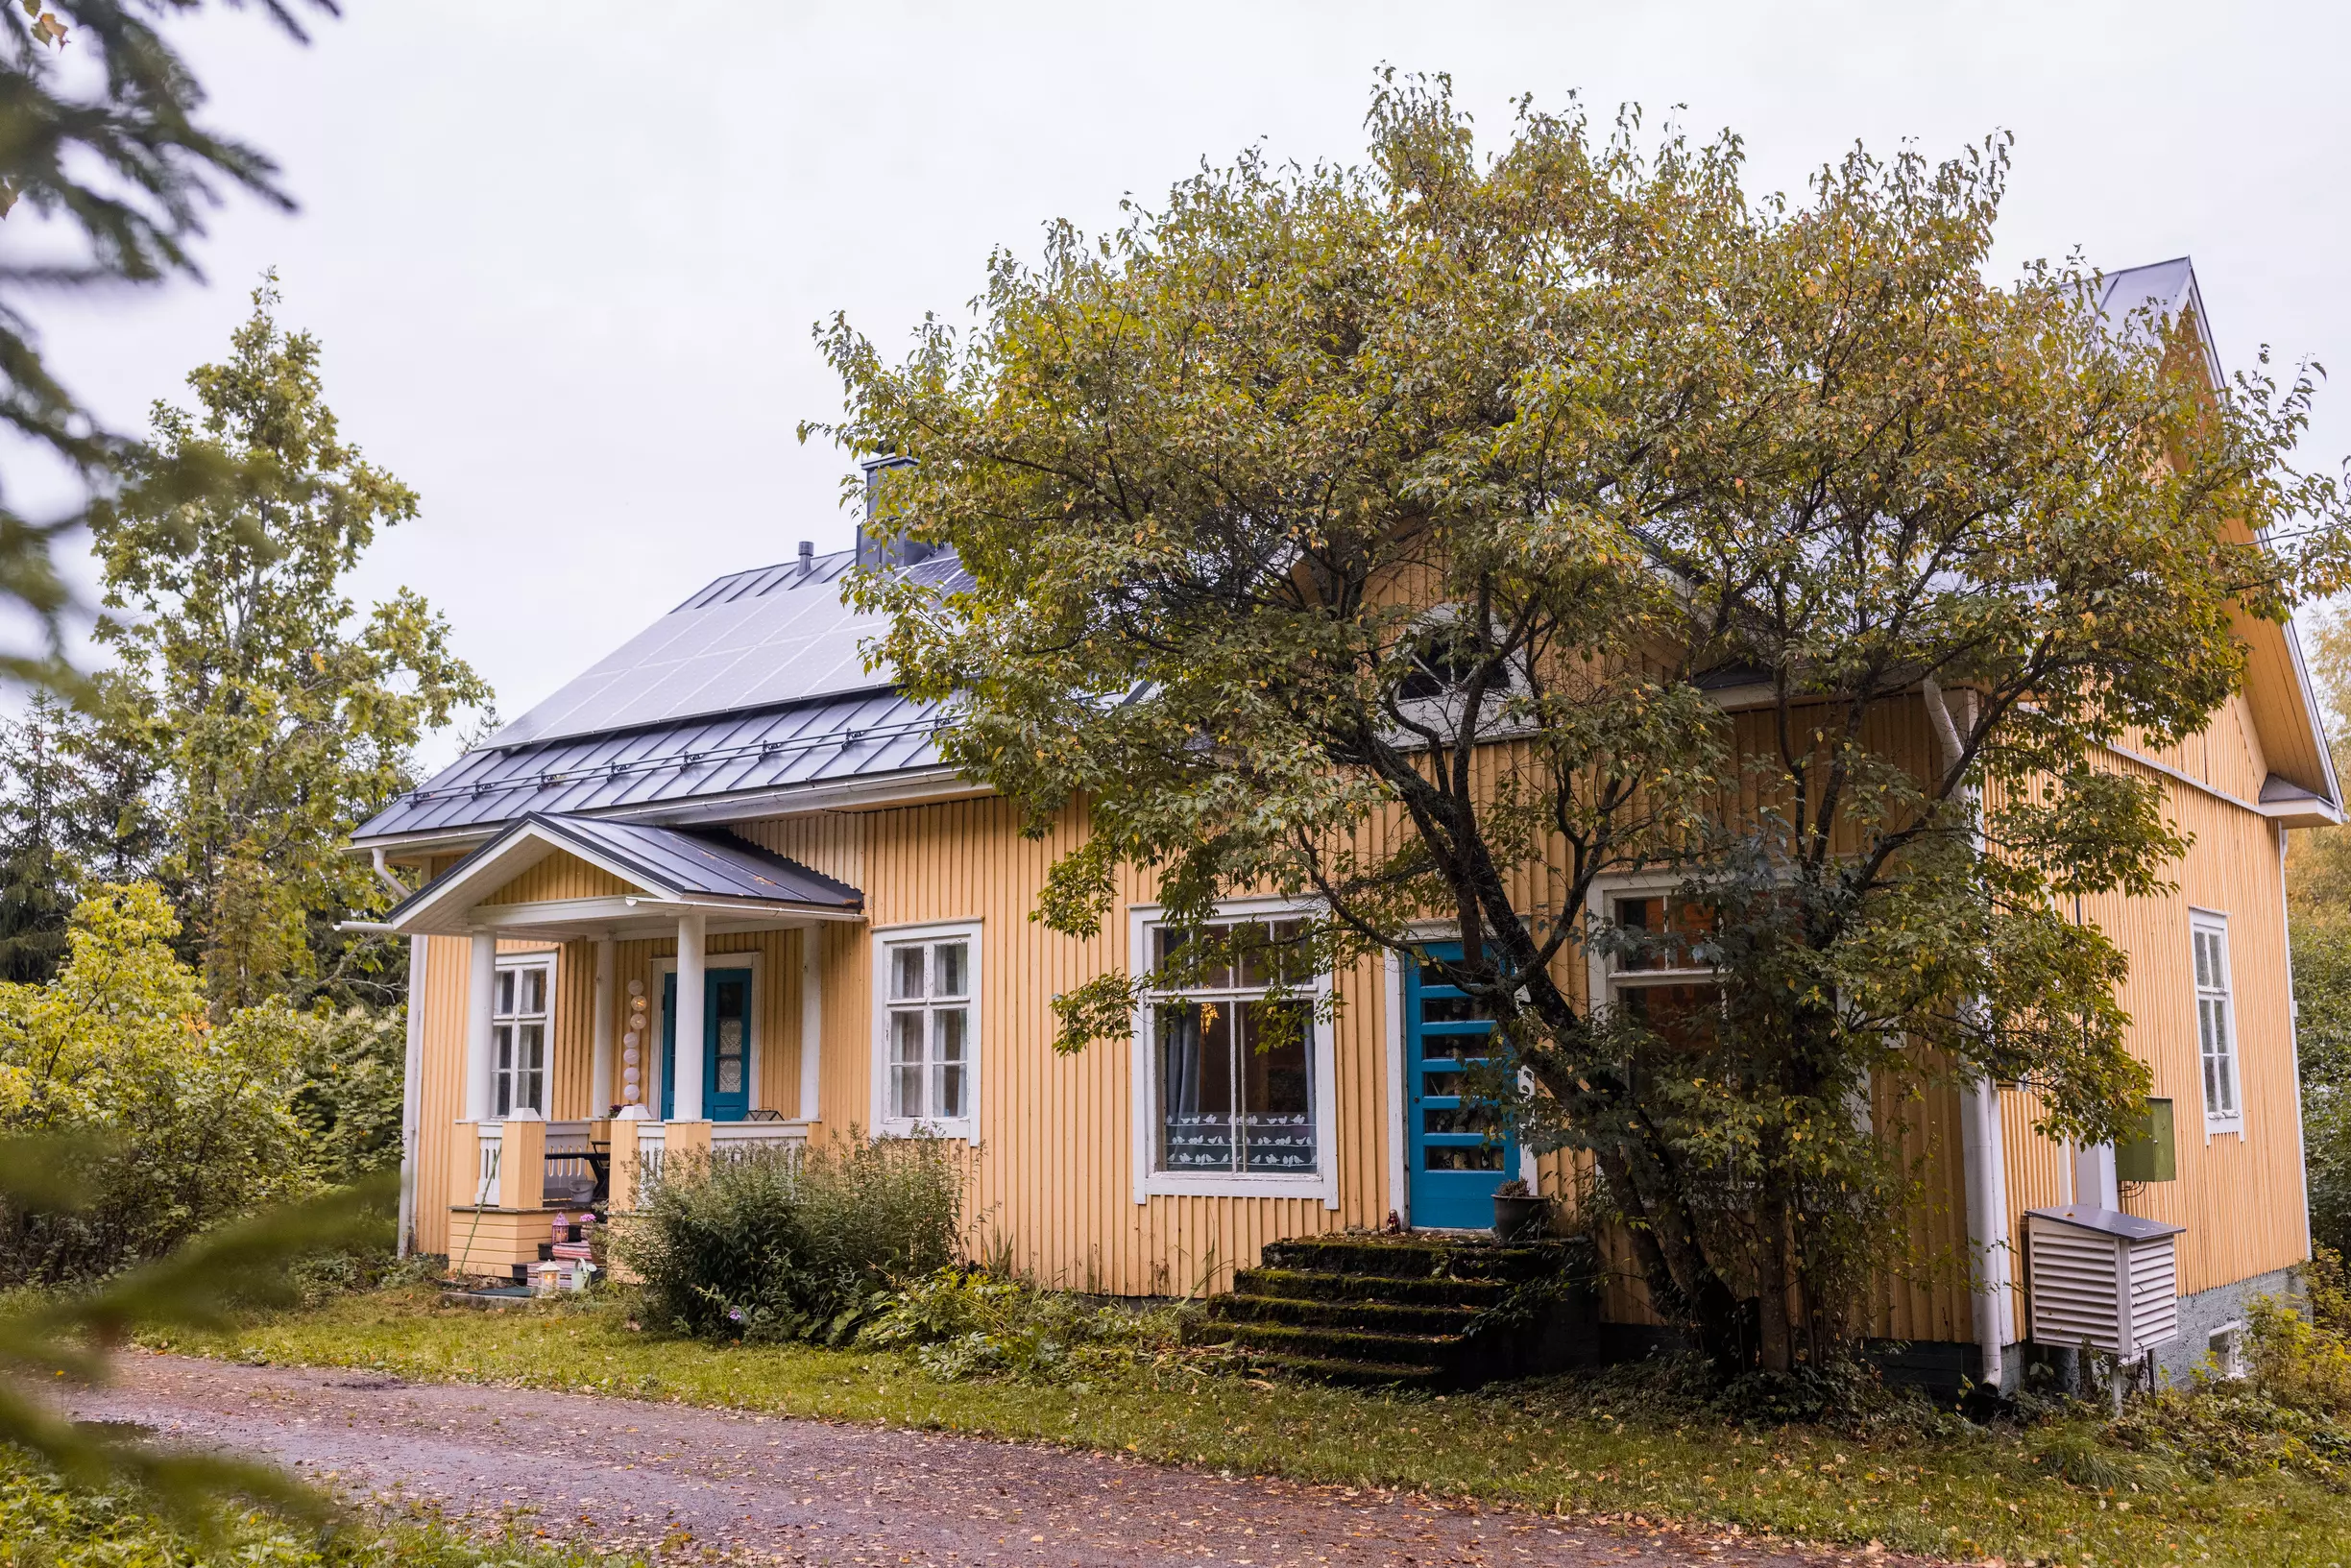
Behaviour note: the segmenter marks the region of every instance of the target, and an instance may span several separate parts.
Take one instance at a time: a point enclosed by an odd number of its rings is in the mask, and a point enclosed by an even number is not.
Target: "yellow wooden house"
[[[1014,808],[940,762],[933,743],[942,715],[865,669],[859,644],[874,628],[841,601],[858,552],[816,555],[804,543],[795,560],[722,576],[361,829],[355,843],[403,893],[386,924],[412,943],[402,1226],[405,1243],[473,1274],[506,1275],[542,1255],[554,1216],[579,1207],[594,1163],[608,1163],[620,1187],[671,1153],[926,1128],[967,1143],[974,1223],[1040,1278],[1098,1291],[1154,1296],[1221,1288],[1269,1242],[1351,1229],[1480,1224],[1495,1186],[1523,1170],[1557,1188],[1558,1164],[1428,1131],[1415,1113],[1442,1009],[1410,965],[1369,960],[1314,980],[1343,1001],[1292,1054],[1137,1025],[1130,1048],[1056,1055],[1048,1000],[1111,964],[1149,968],[1156,916],[1148,883],[1129,883],[1118,921],[1081,941],[1029,919],[1048,866],[1087,830],[1075,809],[1043,839],[1023,837]],[[2170,1311],[2155,1355],[2177,1374],[2214,1351],[2227,1359],[2249,1294],[2281,1290],[2309,1252],[2283,866],[2288,830],[2338,821],[2339,792],[2291,627],[2246,621],[2247,682],[2197,737],[2161,753],[2117,750],[2112,763],[2160,781],[2172,819],[2195,836],[2168,898],[2097,901],[2085,909],[2131,954],[2124,1002],[2171,1129],[2168,1178],[2131,1150],[2065,1148],[2036,1135],[2024,1095],[1989,1087],[1888,1109],[1888,1130],[1930,1155],[1946,1199],[1919,1223],[1979,1263],[1974,1277],[1886,1282],[1874,1308],[1878,1334],[1952,1349],[1972,1375],[2009,1382],[2035,1322],[2074,1337],[2064,1295],[2101,1268]],[[2202,332],[2194,275],[2185,260],[2114,276],[2109,295]],[[892,568],[946,585],[959,565],[897,546]],[[1887,746],[1931,745],[1921,712],[1887,715]],[[2130,1273],[2152,1238],[2168,1248],[2169,1278]],[[1278,901],[1242,901],[1233,921],[1282,921]],[[1595,972],[1592,985],[1615,992],[1654,977]],[[1608,1310],[1638,1317],[1637,1291],[1614,1291]],[[1233,998],[1260,990],[1255,977],[1231,976]],[[2027,1236],[2045,1275],[2035,1299]]]

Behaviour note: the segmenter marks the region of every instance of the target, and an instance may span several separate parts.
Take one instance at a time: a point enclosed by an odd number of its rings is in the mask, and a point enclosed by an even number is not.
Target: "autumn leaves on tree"
[[[2145,1092],[2114,995],[2121,953],[2065,913],[2074,893],[2153,888],[2180,846],[2148,783],[2099,764],[2107,742],[2193,734],[2240,675],[2231,615],[2278,615],[2341,578],[2343,505],[2332,484],[2290,468],[2312,385],[2255,373],[2217,391],[2182,372],[2157,322],[2108,322],[2080,268],[2034,265],[2004,288],[1984,279],[2007,157],[1999,140],[1944,164],[1854,153],[1794,205],[1745,199],[1737,141],[1655,143],[1524,107],[1507,145],[1482,158],[1443,83],[1390,81],[1374,99],[1368,166],[1208,169],[1099,239],[1058,228],[1036,266],[998,256],[968,336],[931,322],[894,364],[842,322],[821,334],[849,396],[843,421],[805,431],[913,461],[889,472],[884,502],[918,538],[957,547],[975,586],[947,596],[877,573],[859,591],[894,616],[883,651],[917,695],[958,704],[947,755],[1046,821],[1081,812],[1091,834],[1054,865],[1039,917],[1072,935],[1101,930],[1123,865],[1146,870],[1176,922],[1202,922],[1220,898],[1268,889],[1312,898],[1314,960],[1342,966],[1442,923],[1464,941],[1456,975],[1501,1021],[1512,1057],[1492,1084],[1532,1144],[1579,1151],[1636,1247],[1654,1297],[1729,1367],[1791,1367],[1847,1335],[1867,1270],[1927,1264],[1888,1254],[1914,1176],[1855,1108],[1942,1083],[2028,1082],[2053,1134],[2111,1138]],[[1708,1000],[1670,1018],[1593,999],[1588,967],[1672,957],[1711,973]],[[1058,999],[1064,1046],[1125,1037],[1139,976],[1115,973]],[[1885,742],[1890,712],[1916,714],[1917,756]],[[1638,875],[1667,910],[1600,895]]]

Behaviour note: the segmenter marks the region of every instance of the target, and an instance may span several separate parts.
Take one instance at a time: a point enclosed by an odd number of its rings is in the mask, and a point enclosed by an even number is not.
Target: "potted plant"
[[[1550,1200],[1533,1192],[1524,1179],[1513,1179],[1502,1184],[1495,1192],[1493,1199],[1494,1215],[1493,1230],[1497,1240],[1508,1241],[1545,1234],[1549,1228]]]

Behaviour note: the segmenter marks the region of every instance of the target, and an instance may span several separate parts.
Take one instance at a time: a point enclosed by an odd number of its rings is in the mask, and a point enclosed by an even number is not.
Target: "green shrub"
[[[2321,1244],[2305,1271],[2302,1303],[2257,1296],[2246,1309],[2246,1377],[2221,1378],[2216,1369],[2202,1370],[2186,1386],[2169,1387],[2132,1403],[2104,1435],[2120,1447],[2163,1458],[2196,1479],[2290,1469],[2338,1485],[2351,1479],[2351,1300],[2340,1257]]]
[[[303,1133],[290,1107],[306,1021],[281,1004],[245,1009],[219,1026],[209,1021],[200,979],[172,951],[179,925],[156,886],[139,884],[103,886],[74,911],[67,962],[48,985],[0,984],[0,1134],[47,1134],[78,1140],[73,1185],[91,1199],[79,1213],[31,1214],[0,1207],[0,1283],[60,1283],[101,1277],[158,1256],[209,1226],[314,1188]]]
[[[932,1273],[956,1257],[960,1227],[961,1172],[946,1141],[930,1138],[836,1142],[803,1150],[763,1149],[696,1161],[673,1160],[642,1210],[614,1236],[613,1252],[640,1276],[646,1321],[685,1336],[753,1341],[808,1339],[838,1343],[850,1336],[896,1283]]]
[[[1180,1343],[1181,1309],[1161,1306],[1137,1312],[955,1265],[912,1282],[891,1295],[861,1334],[860,1342],[911,1351],[927,1371],[947,1380],[1000,1375],[1033,1381],[1062,1381],[1086,1368],[1130,1363],[1144,1355],[1172,1353]]]
[[[296,1062],[299,1083],[291,1106],[307,1138],[313,1169],[322,1179],[343,1185],[399,1166],[401,1156],[401,1125],[406,1050],[406,1009],[402,1005],[379,1014],[355,1007],[301,1015],[303,1038]]]

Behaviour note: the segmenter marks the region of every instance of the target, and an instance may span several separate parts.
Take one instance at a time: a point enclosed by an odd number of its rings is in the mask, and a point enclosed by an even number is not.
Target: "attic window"
[[[1404,648],[1414,666],[1397,685],[1397,696],[1406,702],[1438,699],[1462,688],[1491,655],[1466,626],[1448,619],[1416,633]],[[1507,689],[1512,684],[1507,665],[1495,671],[1492,682],[1496,689]]]

